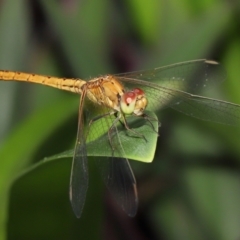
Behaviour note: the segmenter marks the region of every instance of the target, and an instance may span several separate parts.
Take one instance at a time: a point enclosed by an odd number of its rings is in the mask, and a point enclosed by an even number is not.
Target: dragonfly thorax
[[[114,77],[110,75],[107,75],[102,77],[96,78],[86,83],[86,85],[87,97],[93,102],[97,104],[102,105],[120,112],[119,102],[121,97],[124,93],[124,89],[121,83],[114,78]]]
[[[138,116],[142,115],[144,111],[147,106],[147,100],[144,91],[139,88],[136,88],[130,91],[125,92],[123,85],[112,75],[107,75],[102,77],[96,78],[88,82],[83,87],[83,92],[85,88],[85,90],[89,99],[96,104],[105,106],[119,112],[121,111],[124,114],[130,115],[133,114]]]

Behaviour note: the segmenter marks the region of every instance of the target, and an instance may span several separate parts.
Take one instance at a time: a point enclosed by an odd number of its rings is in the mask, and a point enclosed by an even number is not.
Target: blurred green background
[[[71,209],[68,197],[68,191],[71,163],[71,158],[57,159],[44,164],[40,160],[48,156],[73,148],[76,135],[79,96],[47,87],[26,83],[0,82],[0,239],[165,239],[169,240],[182,239],[240,239],[240,170],[239,166],[240,152],[239,128],[200,121],[170,110],[164,110],[158,115],[162,124],[155,159],[151,164],[131,161],[138,183],[139,199],[139,210],[136,218],[129,218],[116,204],[101,182],[99,174],[90,160],[90,184],[85,206],[81,219],[76,219]],[[62,77],[79,77],[85,79],[107,73],[117,73],[156,67],[177,62],[201,58],[213,59],[220,62],[227,73],[227,79],[223,84],[213,91],[213,95],[223,100],[240,103],[240,1],[214,0],[195,1],[185,0],[116,1],[104,0],[63,0],[55,1],[43,0],[29,1],[2,0],[0,6],[0,69],[23,71]]]

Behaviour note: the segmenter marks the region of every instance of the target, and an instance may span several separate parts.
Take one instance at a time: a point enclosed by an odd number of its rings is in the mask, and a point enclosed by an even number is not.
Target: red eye
[[[144,95],[144,91],[142,89],[138,88],[134,88],[132,91],[138,95]]]
[[[127,104],[129,104],[136,99],[136,95],[138,94],[132,91],[129,92],[126,92],[124,95],[124,102]]]

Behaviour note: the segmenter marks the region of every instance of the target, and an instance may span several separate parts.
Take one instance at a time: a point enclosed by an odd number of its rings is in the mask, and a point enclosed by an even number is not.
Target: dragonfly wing
[[[102,176],[107,187],[117,202],[121,207],[129,216],[134,217],[136,214],[138,206],[138,201],[136,181],[133,172],[129,163],[127,159],[123,158],[118,158],[110,157],[103,159],[98,159],[98,164],[101,171]]]
[[[180,90],[190,92],[195,94],[204,89],[210,85],[222,82],[226,79],[226,73],[217,62],[211,61],[203,59],[182,62],[170,65],[147,70],[133,72],[114,75],[121,81],[126,82],[135,82],[141,84],[148,85],[148,83],[153,83],[158,85],[164,88]],[[144,83],[141,82],[144,81]]]
[[[225,80],[225,73],[221,69],[217,63],[209,61],[203,60],[196,60],[192,61],[179,63],[163,67],[157,68],[150,70],[124,74],[116,75],[117,78],[126,85],[129,89],[133,89],[137,86],[141,88],[145,93],[149,101],[148,104],[148,109],[154,111],[169,107],[173,104],[177,103],[180,104],[181,100],[180,102],[178,91],[183,92],[189,92],[193,94],[199,93],[205,90],[208,86],[212,86],[212,83],[214,83]]]
[[[179,103],[180,104],[176,103],[170,107],[184,113],[190,116],[204,120],[209,121],[225,124],[234,125],[238,125],[240,122],[240,105],[224,101],[218,100],[190,94],[186,93],[178,93],[179,97]]]
[[[76,216],[76,217],[80,218],[84,206],[88,185],[88,172],[87,157],[86,144],[84,134],[83,110],[84,102],[86,93],[83,91],[80,101],[79,112],[78,130],[77,135],[77,140],[74,153],[71,172],[70,183],[70,199],[73,210]]]
[[[98,165],[105,183],[107,187],[114,197],[117,202],[128,215],[132,217],[136,215],[137,210],[138,206],[138,201],[136,181],[132,169],[126,157],[125,159],[125,154],[119,138],[116,126],[113,126],[108,135],[110,143],[109,147],[113,148],[112,149],[112,157],[97,159],[97,165]],[[124,157],[114,157],[114,154]]]
[[[194,60],[196,61],[185,62],[171,65],[164,67],[156,68],[152,70],[142,71],[128,74],[116,75],[120,81],[126,84],[131,89],[137,86],[144,90],[149,103],[147,108],[150,110],[157,111],[164,108],[170,107],[187,115],[203,120],[216,122],[224,124],[235,125],[239,124],[240,120],[240,105],[196,95],[194,94],[205,90],[211,83],[220,82],[225,79],[225,74],[216,62],[204,60]],[[188,93],[189,90],[192,94]]]
[[[73,210],[76,216],[76,217],[80,218],[84,206],[88,185],[88,171],[87,160],[87,156],[84,156],[74,155],[72,166],[71,174],[70,187],[70,199]],[[75,149],[76,153],[83,153],[85,147],[80,144]]]
[[[189,116],[197,118],[202,120],[215,122],[223,124],[236,125],[240,124],[240,105],[224,101],[196,95],[192,94],[179,90],[164,88],[160,86],[155,86],[156,84],[150,88],[146,88],[145,93],[147,96],[149,101],[151,101],[150,107],[155,110],[159,110],[159,106],[169,107],[173,109],[183,113]]]

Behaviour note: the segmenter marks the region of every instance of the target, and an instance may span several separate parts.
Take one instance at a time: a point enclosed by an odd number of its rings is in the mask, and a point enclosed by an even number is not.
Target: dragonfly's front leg
[[[121,124],[129,131],[133,133],[133,134],[139,136],[137,137],[143,138],[147,143],[147,140],[144,135],[136,131],[129,127],[129,126],[127,122],[126,117],[123,113],[122,115],[123,123],[120,119]]]

